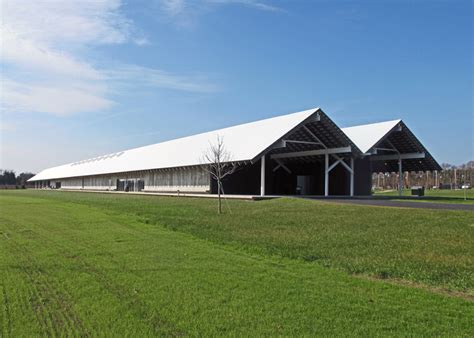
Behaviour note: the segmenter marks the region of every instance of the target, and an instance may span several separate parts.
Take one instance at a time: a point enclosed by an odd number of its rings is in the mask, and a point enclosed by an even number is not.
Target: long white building
[[[402,120],[396,120],[340,129],[319,107],[309,110],[244,124],[128,150],[91,158],[46,169],[30,179],[37,188],[58,188],[62,189],[124,191],[216,193],[216,184],[203,168],[203,154],[218,137],[222,138],[233,163],[239,164],[239,170],[225,179],[223,186],[226,194],[278,195],[293,194],[318,195],[371,195],[371,176],[373,172],[392,172],[441,170],[440,166]]]

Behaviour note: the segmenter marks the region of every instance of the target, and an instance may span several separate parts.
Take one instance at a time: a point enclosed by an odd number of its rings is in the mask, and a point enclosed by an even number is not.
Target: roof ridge
[[[364,124],[349,126],[345,127],[341,127],[341,129],[345,129],[358,127],[362,127],[367,126],[380,124],[387,123],[397,123],[402,122],[402,119],[395,119],[393,120],[389,120],[376,122]]]

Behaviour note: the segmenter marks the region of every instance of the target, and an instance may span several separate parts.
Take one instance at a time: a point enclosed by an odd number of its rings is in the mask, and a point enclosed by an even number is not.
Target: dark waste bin
[[[411,195],[414,196],[423,196],[425,195],[425,191],[424,187],[416,186],[415,186],[411,188]]]

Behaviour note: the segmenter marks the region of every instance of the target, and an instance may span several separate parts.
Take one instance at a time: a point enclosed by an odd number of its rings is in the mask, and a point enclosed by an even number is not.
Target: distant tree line
[[[403,172],[403,188],[408,189],[413,186],[421,186],[427,189],[437,188],[444,189],[456,189],[460,188],[464,185],[474,186],[474,161],[470,161],[466,163],[458,166],[447,163],[443,163],[442,165],[443,170],[439,171],[415,172]],[[398,173],[393,172],[391,173],[374,173],[372,177],[372,185],[375,189],[379,190],[398,189],[399,182]]]
[[[12,170],[6,170],[0,169],[0,188],[24,188],[28,186],[33,186],[29,183],[26,181],[35,175],[35,174],[28,172],[23,172],[18,175]]]

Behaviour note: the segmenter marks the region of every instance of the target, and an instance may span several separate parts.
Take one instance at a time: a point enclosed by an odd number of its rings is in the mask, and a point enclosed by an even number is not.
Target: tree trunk
[[[221,182],[219,178],[218,180],[218,209],[218,214],[221,214],[222,213],[221,206]]]

